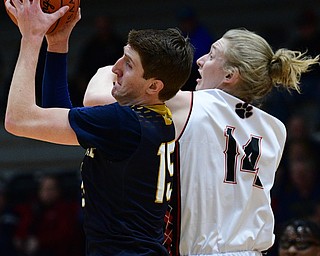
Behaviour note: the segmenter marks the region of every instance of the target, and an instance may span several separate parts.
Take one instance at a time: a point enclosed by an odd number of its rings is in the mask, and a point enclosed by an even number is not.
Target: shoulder
[[[192,96],[192,92],[188,91],[182,91],[180,90],[174,97],[167,101],[166,100],[166,104],[174,114],[175,110],[176,111],[180,110],[182,108],[189,107],[191,103]]]
[[[71,124],[77,123],[79,125],[80,123],[85,124],[85,123],[89,124],[89,123],[98,125],[99,124],[104,124],[109,123],[108,127],[112,123],[114,125],[118,123],[125,122],[129,122],[129,120],[137,120],[137,115],[130,107],[126,106],[122,106],[117,103],[100,106],[88,107],[84,107],[74,108],[70,110],[69,115],[69,120]]]
[[[179,91],[174,97],[166,102],[166,104],[172,112],[173,120],[175,127],[176,133],[176,137],[177,139],[183,130],[186,124],[191,110],[192,104],[192,102],[193,92],[187,91]]]

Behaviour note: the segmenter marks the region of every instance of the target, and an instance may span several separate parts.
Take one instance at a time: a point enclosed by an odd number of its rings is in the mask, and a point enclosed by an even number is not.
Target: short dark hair
[[[159,99],[164,101],[172,98],[185,83],[190,75],[193,60],[194,48],[190,42],[189,37],[185,38],[178,29],[172,28],[164,30],[147,29],[145,30],[130,30],[128,37],[128,44],[136,51],[137,51],[141,59],[145,79],[153,78],[161,80],[164,84],[164,88],[159,92]]]
[[[292,227],[296,232],[300,227],[300,229],[303,228],[309,231],[310,235],[311,235],[320,242],[320,228],[318,224],[311,220],[303,218],[299,219],[292,219],[283,224],[281,228],[280,234],[280,238],[282,238],[285,232],[288,227]]]

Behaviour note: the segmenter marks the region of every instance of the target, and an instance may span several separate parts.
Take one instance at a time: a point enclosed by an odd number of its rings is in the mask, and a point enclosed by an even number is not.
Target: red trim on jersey
[[[180,175],[180,146],[178,140],[176,143],[176,173],[174,181],[175,181],[175,186],[177,198],[176,196],[176,202],[174,212],[174,218],[173,247],[174,250],[173,253],[174,256],[180,256],[179,249],[181,226],[181,204]]]
[[[183,128],[181,132],[176,140],[177,142],[180,139],[184,132],[189,121],[193,107],[194,97],[194,93],[192,90],[191,92],[190,107],[188,116],[185,123]]]
[[[180,256],[179,251],[180,236],[181,218],[181,202],[180,179],[180,168],[179,155],[180,157],[179,150],[179,142],[176,142],[176,147],[175,151],[176,163],[174,171],[173,184],[173,191],[164,220],[165,224],[164,231],[164,242],[163,244],[166,248],[170,256]]]

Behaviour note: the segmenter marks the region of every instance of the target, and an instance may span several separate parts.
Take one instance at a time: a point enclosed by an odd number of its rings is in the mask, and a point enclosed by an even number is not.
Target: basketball
[[[51,26],[47,32],[47,34],[53,33],[53,32],[57,31],[66,24],[74,19],[78,9],[80,5],[80,0],[40,0],[40,4],[43,11],[43,12],[48,13],[52,13],[59,9],[61,7],[67,5],[69,6],[69,9],[65,15],[59,19]],[[13,15],[6,9],[7,12],[12,21],[17,25],[17,21]],[[13,5],[12,1],[9,2]],[[6,0],[3,1],[6,2]]]

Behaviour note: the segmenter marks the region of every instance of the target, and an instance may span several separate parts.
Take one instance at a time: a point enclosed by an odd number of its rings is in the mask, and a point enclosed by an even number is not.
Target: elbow
[[[4,125],[5,130],[9,133],[14,134],[12,135],[16,135],[16,129],[17,131],[16,125],[14,121],[10,116],[11,115],[6,114]]]
[[[92,97],[89,97],[86,93],[83,99],[83,105],[86,106],[94,106],[94,104],[91,98]]]
[[[18,119],[14,117],[15,116],[7,112],[5,117],[4,126],[4,127],[7,132],[16,136],[22,136],[22,132],[21,125],[19,125]]]
[[[83,105],[86,106],[96,106],[110,104],[116,101],[115,100],[112,96],[109,97],[103,94],[98,94],[100,95],[93,93],[86,93],[83,100]]]

